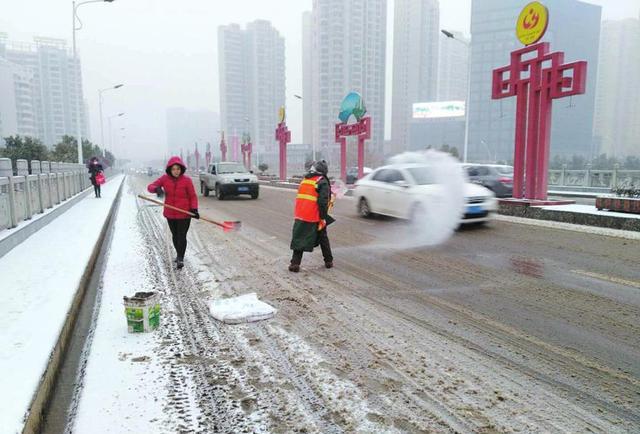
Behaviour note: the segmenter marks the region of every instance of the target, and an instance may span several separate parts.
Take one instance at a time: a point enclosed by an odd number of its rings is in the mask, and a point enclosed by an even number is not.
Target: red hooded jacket
[[[163,187],[165,194],[165,204],[189,211],[189,210],[198,208],[198,201],[192,180],[189,176],[185,175],[186,167],[179,156],[171,157],[166,167],[166,173],[152,183],[148,185],[147,189],[151,193],[155,193],[158,187]],[[169,219],[186,219],[191,217],[189,215],[164,207],[163,215]],[[171,167],[177,163],[182,169],[181,174],[178,178],[174,178],[170,173]]]

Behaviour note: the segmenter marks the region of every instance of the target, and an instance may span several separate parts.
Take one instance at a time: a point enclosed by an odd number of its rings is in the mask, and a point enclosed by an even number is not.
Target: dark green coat
[[[295,219],[292,232],[292,239],[290,248],[293,250],[300,250],[310,252],[318,245],[318,223],[307,222]],[[328,225],[335,221],[332,217],[328,215],[328,209],[331,193],[329,181],[325,176],[318,181],[316,190],[318,193],[318,203],[320,214],[320,218],[326,220]],[[318,174],[307,174],[304,178],[310,178]]]

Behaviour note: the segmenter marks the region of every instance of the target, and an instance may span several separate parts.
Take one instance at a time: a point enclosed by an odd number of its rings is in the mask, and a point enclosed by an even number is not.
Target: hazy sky
[[[244,24],[255,19],[269,19],[285,38],[286,49],[287,95],[288,117],[294,144],[302,139],[301,102],[292,96],[302,91],[301,63],[301,13],[311,9],[312,0],[237,0],[229,1],[199,0],[116,0],[112,3],[97,3],[84,5],[78,11],[86,27],[78,33],[78,45],[82,61],[85,97],[89,102],[92,138],[99,141],[98,89],[124,82],[125,87],[105,94],[104,112],[106,117],[117,112],[126,112],[125,116],[114,121],[114,131],[124,128],[125,140],[114,140],[118,154],[138,158],[163,156],[166,144],[165,111],[169,106],[219,111],[217,64],[217,26],[234,22]],[[71,0],[0,0],[0,32],[7,32],[10,40],[30,41],[36,35],[67,39],[71,47]],[[469,32],[471,0],[440,0],[442,28]],[[639,17],[640,0],[588,0],[603,6],[603,19]],[[393,0],[389,0],[388,33],[392,30]],[[391,71],[388,67],[387,99],[389,103]],[[387,57],[390,63],[392,52],[389,38]],[[106,119],[104,135],[108,138]]]

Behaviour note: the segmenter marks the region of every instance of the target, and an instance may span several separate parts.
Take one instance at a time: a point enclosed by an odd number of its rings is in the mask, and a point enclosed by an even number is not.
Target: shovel
[[[209,219],[205,217],[200,216],[200,220],[210,223],[214,224],[222,228],[224,232],[237,231],[241,228],[241,221],[228,221],[220,222]],[[186,210],[181,209],[142,195],[138,195],[139,198],[176,211],[181,212],[195,218],[194,214]]]

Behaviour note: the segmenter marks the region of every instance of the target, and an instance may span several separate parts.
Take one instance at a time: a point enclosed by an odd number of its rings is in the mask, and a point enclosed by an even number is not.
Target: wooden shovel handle
[[[195,218],[195,215],[189,211],[172,206],[160,201],[141,195],[137,196],[142,199],[159,205],[176,211],[181,212]],[[228,226],[223,223],[218,222],[201,216],[200,219],[201,220],[217,225],[224,228],[228,228]]]

